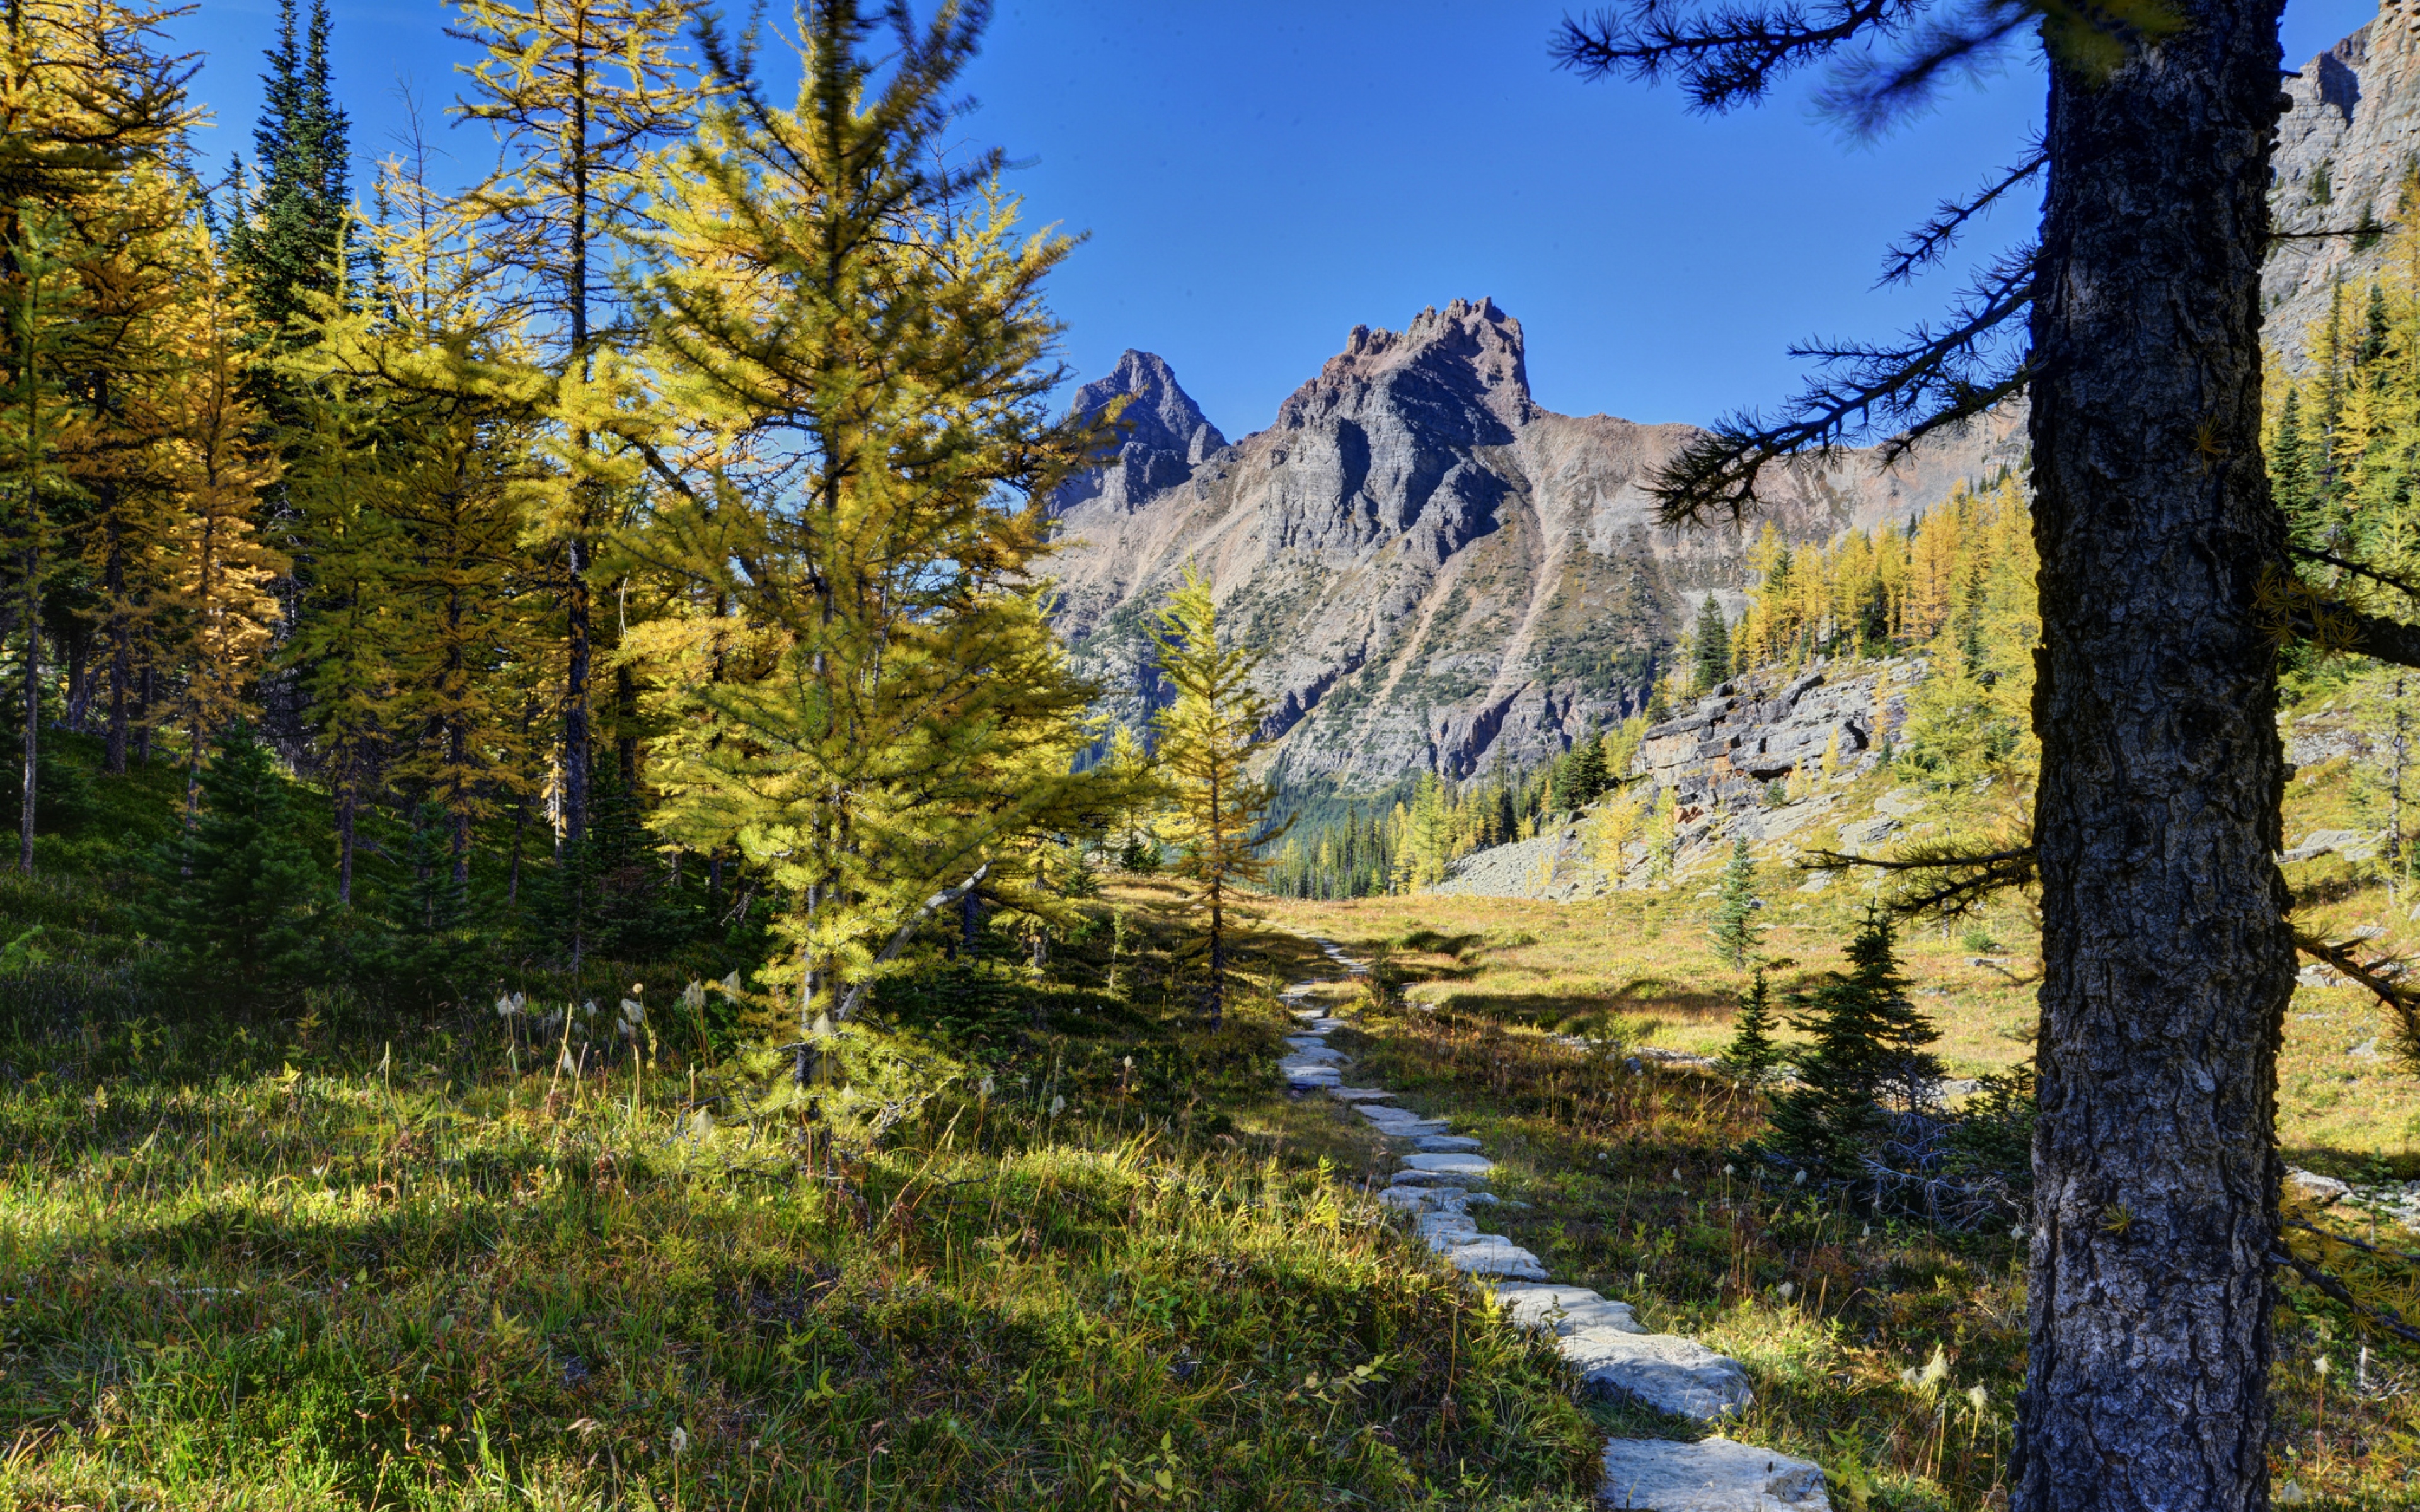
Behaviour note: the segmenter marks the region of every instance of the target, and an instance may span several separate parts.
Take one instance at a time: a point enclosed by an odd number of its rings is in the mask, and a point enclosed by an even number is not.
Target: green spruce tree
[[[160,847],[151,863],[155,901],[145,912],[147,929],[178,951],[196,978],[255,990],[307,981],[318,973],[328,897],[317,859],[300,831],[286,780],[248,727],[239,722],[222,733],[212,761],[198,772],[199,809],[188,832]]]
[[[1723,1069],[1740,1084],[1754,1088],[1770,1080],[1784,1059],[1784,1051],[1773,1037],[1779,1022],[1772,1008],[1765,972],[1760,967],[1734,1017],[1734,1033],[1719,1058]]]
[[[1699,609],[1694,630],[1695,650],[1693,686],[1696,692],[1701,695],[1710,692],[1730,676],[1731,656],[1729,627],[1722,609],[1711,592]]]
[[[2311,501],[2315,485],[2311,447],[2304,434],[2299,388],[2288,385],[2282,405],[2278,427],[2269,452],[2273,493],[2281,509],[2290,521],[2304,515]]]
[[[1760,903],[1754,896],[1755,866],[1745,832],[1735,839],[1732,854],[1723,875],[1710,934],[1723,962],[1737,970],[1745,968],[1761,933],[1753,917]]]
[[[1801,1081],[1774,1103],[1772,1149],[1794,1164],[1838,1178],[1854,1174],[1859,1160],[1887,1127],[1890,1109],[1920,1107],[1940,1074],[1939,1061],[1926,1049],[1939,1038],[1933,1024],[1910,1001],[1896,955],[1894,932],[1888,916],[1877,909],[1866,917],[1849,949],[1850,971],[1828,973],[1825,982],[1802,999],[1806,1011],[1791,1016],[1790,1025],[1812,1037],[1812,1044],[1795,1059]]]
[[[349,117],[335,97],[328,64],[330,20],[326,0],[314,0],[298,44],[298,0],[280,0],[279,44],[268,53],[262,114],[255,129],[256,188],[250,205],[239,206],[228,238],[228,254],[240,270],[255,315],[271,331],[284,332],[297,316],[318,315],[309,296],[335,294],[346,255],[349,140]]]

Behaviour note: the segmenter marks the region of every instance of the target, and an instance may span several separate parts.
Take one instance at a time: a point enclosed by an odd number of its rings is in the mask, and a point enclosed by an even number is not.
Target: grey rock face
[[[2290,1195],[2298,1195],[2318,1206],[2330,1206],[2352,1195],[2352,1188],[2348,1182],[2297,1168],[2288,1168],[2286,1179]]]
[[[1673,791],[1681,824],[1687,825],[1712,811],[1753,809],[1761,806],[1768,782],[1819,767],[1829,750],[1854,764],[1887,738],[1895,738],[1906,720],[1906,687],[1923,673],[1920,660],[1891,660],[1836,681],[1819,668],[1783,683],[1771,676],[1745,679],[1700,702],[1693,711],[1646,731],[1634,769]]]
[[[2263,270],[2264,337],[2284,352],[2289,373],[2307,367],[2309,329],[2326,316],[2336,284],[2345,285],[2348,320],[2358,321],[2366,312],[2368,282],[2381,274],[2385,239],[2360,231],[2402,220],[2400,184],[2420,144],[2420,4],[2388,0],[2376,18],[2280,82],[2291,105],[2279,121],[2270,200],[2273,225],[2282,234],[2267,255]],[[2312,236],[2328,230],[2355,234]]]
[[[1822,1468],[1801,1459],[1720,1437],[1693,1443],[1620,1438],[1607,1443],[1600,1504],[1618,1512],[1830,1512]]]
[[[1400,332],[1357,328],[1341,352],[1282,404],[1271,426],[1176,470],[1172,443],[1054,501],[1065,548],[1048,566],[1062,590],[1055,619],[1081,670],[1104,682],[1117,716],[1137,721],[1160,699],[1146,625],[1189,562],[1210,576],[1225,622],[1242,644],[1258,649],[1281,779],[1381,783],[1419,770],[1464,779],[1503,756],[1517,765],[1552,755],[1639,705],[1690,614],[1710,591],[1735,614],[1749,577],[1746,532],[1723,528],[1674,532],[1657,525],[1645,484],[1697,432],[1693,426],[1553,414],[1528,393],[1520,323],[1485,299],[1424,311]],[[1966,482],[2023,460],[2023,414],[2013,410],[1978,422],[1883,473],[1868,454],[1773,469],[1764,483],[1769,516],[1793,541],[1828,540],[1843,529],[1907,518]],[[1139,354],[1125,384],[1161,381]]]
[[[1753,1391],[1742,1365],[1697,1342],[1677,1335],[1642,1334],[1608,1326],[1579,1327],[1559,1335],[1559,1350],[1591,1387],[1637,1400],[1662,1412],[1711,1422],[1745,1410],[1753,1402]]]
[[[1103,465],[1067,482],[1050,499],[1054,516],[1094,500],[1108,509],[1131,509],[1153,495],[1186,481],[1193,468],[1226,446],[1225,439],[1179,385],[1168,363],[1155,354],[1127,349],[1109,376],[1079,388],[1070,407],[1074,413],[1095,418],[1119,398],[1130,400],[1116,420],[1119,440],[1104,457]]]

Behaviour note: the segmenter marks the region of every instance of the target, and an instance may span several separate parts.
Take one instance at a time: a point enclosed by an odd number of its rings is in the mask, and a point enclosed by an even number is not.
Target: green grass
[[[512,1072],[497,1020],[445,1019],[392,1046],[322,1045],[262,1020],[215,1047],[128,1026],[8,1046],[0,1177],[0,1504],[27,1507],[1258,1507],[1577,1505],[1592,1489],[1595,1437],[1555,1361],[1386,1222],[1361,1191],[1376,1143],[1275,1088],[1279,1010],[1258,995],[1214,1035],[1163,995],[1167,958],[1148,944],[1122,961],[1132,995],[1109,994],[1099,931],[1063,949],[1064,975],[1043,982],[1000,960],[935,974],[890,999],[891,1033],[848,1047],[857,1085],[884,1090],[888,1110],[825,1087],[816,1124],[791,1110],[743,1121],[737,1068],[614,1053],[582,1077]]]
[[[2009,1233],[1947,1234],[1752,1176],[1738,1149],[1763,1129],[1763,1100],[1700,1071],[1624,1064],[1631,1044],[1714,1049],[1727,1036],[1737,975],[1714,966],[1705,933],[1713,904],[1695,877],[1668,891],[1565,906],[1449,896],[1279,904],[1274,919],[1378,961],[1397,991],[1364,999],[1363,1032],[1331,1041],[1359,1055],[1352,1079],[1403,1089],[1401,1103],[1481,1137],[1498,1166],[1486,1225],[1537,1254],[1554,1276],[1633,1304],[1648,1327],[1689,1335],[1747,1365],[1759,1400],[1727,1433],[1819,1460],[1833,1479],[1835,1505],[1973,1512],[2006,1505],[2014,1410],[2026,1346],[2023,1256]],[[2420,1351],[2362,1325],[2342,1307],[2289,1278],[2278,1315],[2274,1473],[2323,1505],[2409,1507],[2420,1484]],[[2029,1012],[2029,988],[1968,966],[1962,927],[1912,933],[1906,953],[1924,1005],[1941,1017],[1954,1071],[2014,1064],[2028,1047],[1992,1029]],[[2284,1115],[2288,1158],[2327,1168],[2359,1165],[2420,1174],[2403,1135],[2415,1089],[2401,1076],[2350,1147],[2327,1143],[2328,1126],[2294,1102],[2290,1080],[2332,1053],[2305,1018],[2288,1021]],[[1853,912],[1837,887],[1807,909],[1838,934],[1807,925],[1767,933],[1785,986],[1834,962]],[[2369,1303],[2420,1317],[2420,1269],[2330,1245],[2323,1260]],[[1587,1408],[1602,1432],[1689,1437],[1689,1427],[1599,1402]],[[2020,978],[2036,937],[2017,909],[2000,909],[1983,926],[2013,944]],[[2327,1227],[2420,1250],[2420,1241],[2301,1211]],[[1547,1037],[1584,1028],[1613,1039],[1592,1054]],[[2334,906],[2377,912],[2373,880]],[[2304,988],[2297,1011],[2340,994]],[[2319,1259],[2319,1242],[2298,1235],[2296,1248]]]

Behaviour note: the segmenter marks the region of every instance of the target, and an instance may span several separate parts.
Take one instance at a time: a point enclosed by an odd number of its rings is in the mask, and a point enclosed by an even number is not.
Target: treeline
[[[1454,860],[1481,848],[1530,838],[1575,816],[1626,781],[1646,729],[1735,674],[1800,665],[1816,656],[1926,655],[1932,673],[1911,692],[1909,719],[1894,755],[1915,776],[1945,783],[2014,772],[2027,788],[2039,747],[2030,730],[2031,648],[2038,638],[2030,514],[2022,483],[2006,474],[1981,493],[1962,486],[1907,528],[1848,532],[1828,545],[1791,548],[1769,523],[1751,553],[1759,574],[1741,620],[1730,624],[1711,595],[1702,605],[1669,674],[1655,685],[1643,713],[1579,739],[1554,760],[1517,772],[1499,767],[1458,785],[1423,773],[1404,799],[1384,798],[1292,835],[1272,858],[1268,884],[1286,897],[1343,898],[1414,891],[1445,878]],[[1640,795],[1596,810],[1587,839],[1600,859],[1668,833],[1672,818]],[[1803,774],[1797,787],[1776,783],[1776,802],[1793,798],[1816,774]]]
[[[797,13],[798,91],[783,104],[755,55],[694,0],[576,0],[537,9],[457,0],[468,83],[452,114],[499,147],[494,172],[457,193],[430,181],[426,142],[383,163],[364,207],[349,183],[349,126],[329,70],[329,9],[284,0],[252,161],[206,184],[191,145],[193,61],[165,50],[166,8],[112,0],[28,0],[9,8],[0,73],[0,582],[13,722],[22,745],[20,871],[68,856],[43,821],[46,732],[93,740],[104,785],[164,764],[183,774],[182,817],[142,887],[195,981],[240,960],[248,981],[392,968],[394,950],[343,948],[382,930],[418,934],[442,995],[510,971],[579,970],[587,956],[711,946],[755,967],[737,995],[796,1024],[854,1009],[866,987],[971,898],[1042,939],[1084,883],[1067,855],[1105,845],[1115,814],[1139,803],[1167,809],[1187,878],[1209,892],[1256,866],[1233,838],[1264,835],[1264,791],[1233,781],[1249,697],[1218,656],[1205,599],[1168,633],[1214,670],[1163,718],[1158,760],[1077,773],[1095,690],[1071,675],[1038,597],[1050,530],[1037,500],[1114,439],[1099,423],[1049,413],[1058,331],[1041,289],[1073,241],[1021,229],[1000,152],[967,149],[952,116],[982,13],[945,8],[926,26],[830,0]]]
[[[1407,797],[1380,797],[1368,810],[1349,803],[1344,813],[1292,833],[1272,856],[1266,885],[1283,897],[1335,899],[1412,892],[1445,878],[1453,861],[1476,850],[1534,837],[1599,798],[1625,777],[1651,716],[1644,713],[1574,744],[1552,760],[1516,770],[1502,764],[1468,783],[1453,784],[1425,773],[1414,779]]]

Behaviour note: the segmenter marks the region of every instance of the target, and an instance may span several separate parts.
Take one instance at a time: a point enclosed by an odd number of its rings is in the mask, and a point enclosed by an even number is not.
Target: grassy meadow
[[[1823,1462],[1839,1507],[1957,1512],[2004,1506],[2024,1335],[2022,1253],[2008,1232],[1950,1233],[1756,1177],[1741,1148],[1761,1130],[1761,1100],[1704,1071],[1631,1053],[1719,1048],[1743,980],[1710,948],[1713,872],[1570,904],[1425,896],[1328,904],[1268,901],[1227,1024],[1201,1024],[1178,961],[1168,885],[1114,877],[1040,969],[1008,933],[890,984],[871,1019],[830,1041],[813,1104],[781,1099],[779,1068],[687,1031],[677,970],[628,966],[652,1014],[644,1036],[594,1035],[563,1065],[574,1021],[465,1005],[396,1020],[317,993],[250,1016],[185,1009],[96,956],[108,873],[0,884],[8,917],[46,922],[46,961],[0,964],[0,1506],[67,1508],[1581,1508],[1606,1436],[1703,1431],[1582,1393],[1550,1350],[1516,1332],[1370,1199],[1394,1158],[1347,1108],[1278,1084],[1282,984],[1328,973],[1314,935],[1375,963],[1374,978],[1321,989],[1361,1018],[1333,1041],[1358,1057],[1349,1073],[1482,1138],[1499,1165],[1488,1221],[1549,1266],[1746,1364],[1759,1402],[1729,1433]],[[2315,1505],[2409,1506],[2420,1467],[2419,1357],[2292,1282],[2281,1305],[2276,1473]],[[2420,1176],[2409,1141],[2420,1089],[2391,1059],[2345,1054],[2384,1026],[2354,992],[2309,986],[2288,1014],[2280,1120],[2291,1160],[2352,1179]],[[1956,1074],[2008,1068],[2027,1055],[2036,935],[2019,903],[1904,937],[1906,964]],[[1784,992],[1833,964],[1868,894],[1851,875],[1808,893],[1779,846],[1760,864],[1761,949]],[[2397,945],[2414,929],[2371,864],[2328,856],[2288,869],[2305,918]],[[2376,1303],[2420,1314],[2409,1267],[2304,1235],[2297,1242]],[[2289,834],[2346,820],[2340,784],[2299,788]],[[1861,819],[1888,784],[1843,784],[1826,822]],[[2410,1239],[2305,1211],[2353,1239]]]
[[[1215,1032],[1169,992],[1165,933],[1147,887],[1105,901],[1044,978],[1017,961],[1012,944],[911,980],[884,1001],[885,1034],[845,1032],[830,1050],[853,1085],[808,1121],[798,1105],[747,1117],[762,1069],[682,1056],[670,1024],[652,1056],[627,1043],[566,1072],[483,1008],[369,1045],[291,1021],[180,1028],[145,1018],[13,1041],[0,1050],[0,1505],[31,1508],[658,1508],[1558,1506],[1585,1504],[1597,1438],[1550,1351],[1512,1330],[1360,1196],[1382,1159],[1375,1137],[1276,1085],[1280,1011],[1257,991]],[[1310,960],[1309,947],[1285,938],[1253,966],[1267,980]]]

